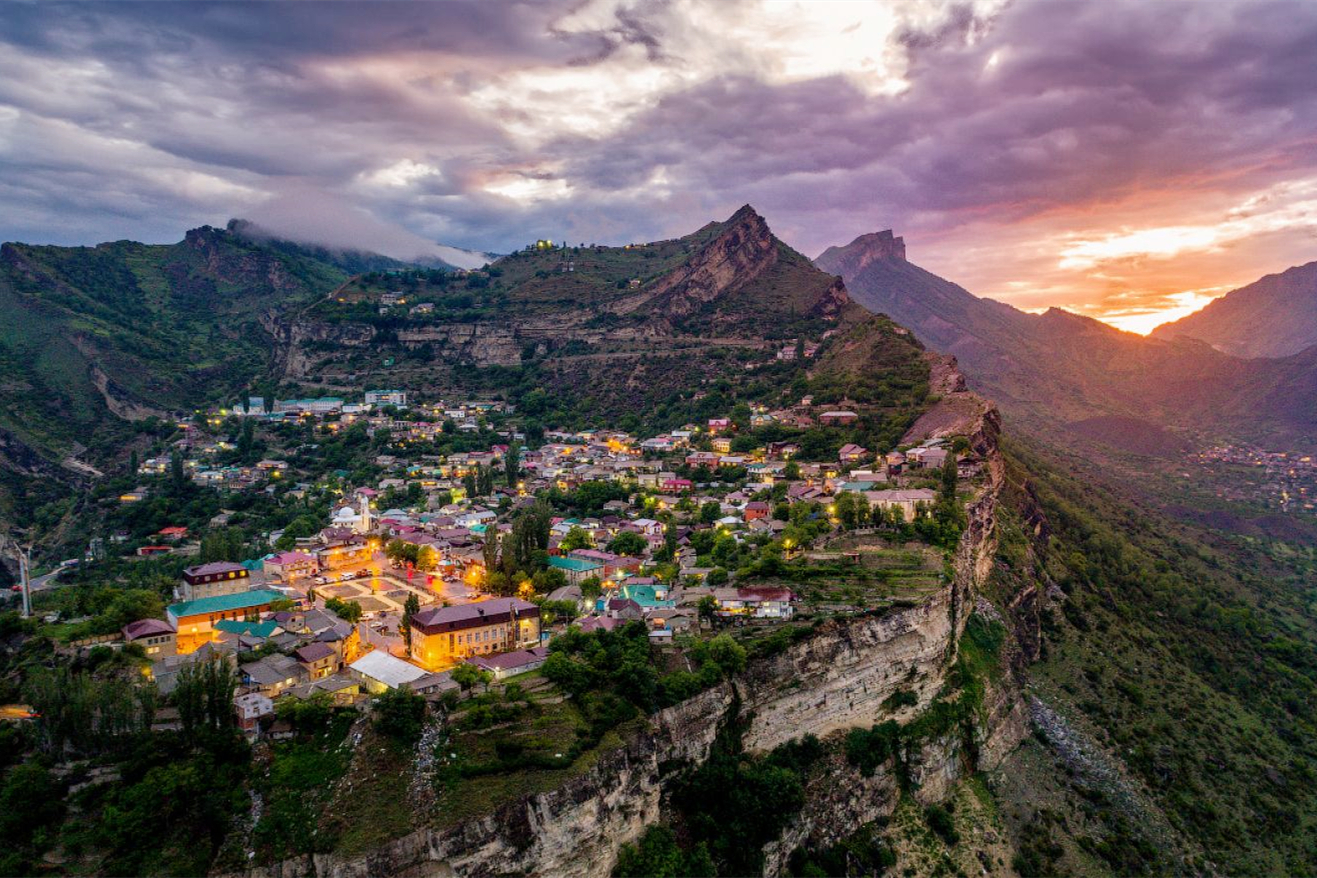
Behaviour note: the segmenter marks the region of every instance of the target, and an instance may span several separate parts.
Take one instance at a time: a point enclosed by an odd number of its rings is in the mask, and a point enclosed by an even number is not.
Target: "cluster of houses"
[[[604,481],[624,488],[595,515],[551,520],[548,564],[565,584],[536,599],[575,607],[570,616],[587,632],[642,621],[657,644],[700,627],[704,619],[769,623],[793,618],[797,597],[786,587],[741,585],[700,565],[690,537],[706,527],[739,541],[779,535],[788,525],[774,514],[776,503],[827,503],[841,491],[864,496],[870,507],[899,508],[907,519],[936,498],[933,489],[909,485],[911,473],[942,467],[952,452],[941,439],[881,454],[848,442],[831,462],[800,462],[798,444],[784,440],[742,452],[731,419],[721,418],[642,439],[621,431],[549,431],[538,449],[519,448],[517,478],[498,478],[485,496],[468,496],[472,473],[502,468],[515,433],[486,450],[442,455],[408,453],[404,445],[443,425],[478,423],[501,403],[419,406],[430,417],[412,422],[378,409],[408,405],[402,391],[369,391],[365,403],[369,431],[389,430],[392,443],[373,458],[383,477],[345,493],[318,534],[294,539],[292,548],[241,563],[215,562],[188,567],[163,619],[142,619],[123,628],[122,641],[140,645],[152,663],[152,674],[166,692],[187,662],[218,655],[235,663],[243,686],[236,707],[245,728],[256,729],[271,719],[275,699],[325,692],[345,704],[400,685],[434,697],[455,688],[449,670],[468,661],[498,679],[542,665],[551,631],[533,594],[483,599],[485,544],[510,529],[516,513],[545,491]],[[317,606],[317,597],[365,566],[392,580],[396,601],[373,603],[363,622],[351,623]],[[361,635],[373,616],[398,616],[406,588],[424,596],[424,608],[410,618],[410,642],[389,645]],[[807,400],[794,410],[753,412],[753,423],[850,424],[856,415],[844,406],[815,411]],[[342,400],[249,401],[250,412],[264,417],[348,414]],[[406,508],[379,508],[386,491],[420,486],[422,501]],[[664,582],[654,576],[655,555],[673,546],[678,576]],[[264,479],[295,479],[279,461],[264,461],[255,467]],[[606,550],[621,534],[632,534],[625,555]],[[979,464],[969,455],[959,455],[961,475],[972,475]],[[190,536],[182,528],[158,535],[165,545]],[[701,511],[664,524],[665,510]],[[468,587],[463,600],[451,600],[456,585]],[[159,472],[160,459],[142,465]],[[717,478],[735,468],[736,478]]]

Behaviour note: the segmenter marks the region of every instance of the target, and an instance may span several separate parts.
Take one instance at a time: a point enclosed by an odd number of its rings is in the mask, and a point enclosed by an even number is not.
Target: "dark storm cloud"
[[[780,57],[793,28],[755,28],[760,12],[679,2],[661,4],[541,3],[280,3],[12,4],[0,7],[0,153],[6,209],[0,236],[73,242],[122,235],[169,241],[197,222],[219,222],[275,193],[322,191],[417,234],[502,251],[541,235],[619,241],[680,233],[750,201],[795,245],[810,253],[877,227],[895,225],[912,240],[942,241],[967,224],[1020,225],[1152,197],[1136,216],[1176,223],[1165,202],[1212,192],[1240,202],[1282,182],[1317,175],[1317,3],[1121,3],[1104,0],[947,4],[936,14],[905,4],[866,12],[853,5],[838,8],[836,40],[847,40],[850,19],[887,12],[901,17],[875,54],[897,59],[902,88],[854,69],[792,74]]]

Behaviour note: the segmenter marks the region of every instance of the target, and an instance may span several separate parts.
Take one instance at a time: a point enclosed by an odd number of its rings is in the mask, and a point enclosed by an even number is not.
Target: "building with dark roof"
[[[226,562],[212,562],[186,568],[182,575],[183,581],[182,596],[189,601],[247,591],[251,588],[250,571],[241,564]]]
[[[144,619],[127,624],[122,630],[125,643],[138,643],[153,662],[165,657],[175,655],[176,651],[176,632],[169,623],[158,619]]]
[[[437,670],[449,667],[471,656],[492,654],[537,646],[540,639],[540,609],[535,604],[515,598],[500,598],[459,606],[429,608],[418,613],[411,619],[412,633],[411,659],[428,669]]]

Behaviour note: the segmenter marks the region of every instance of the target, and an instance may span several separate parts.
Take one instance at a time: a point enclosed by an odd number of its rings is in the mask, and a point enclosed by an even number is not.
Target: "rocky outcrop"
[[[206,225],[186,232],[183,246],[194,252],[204,263],[206,276],[216,281],[237,286],[259,288],[267,286],[278,293],[296,293],[303,290],[303,283],[290,273],[284,262],[265,249],[245,248],[236,237],[224,231]],[[185,267],[179,264],[178,271],[185,273]]]
[[[413,330],[399,331],[398,340],[410,349],[430,344],[440,358],[448,362],[486,366],[495,365],[514,366],[522,364],[522,344],[513,326],[485,323],[467,323],[463,324],[439,324]]]
[[[847,245],[830,247],[821,254],[815,261],[819,266],[832,273],[848,277],[858,273],[876,261],[906,261],[906,252],[903,238],[894,236],[893,231],[889,229],[883,231],[861,235]]]
[[[748,284],[774,264],[778,257],[778,244],[765,220],[749,205],[745,205],[726,222],[718,235],[685,264],[661,278],[645,291],[644,299],[660,314],[670,319],[681,318],[723,294]],[[636,302],[629,310],[639,306],[642,302]]]
[[[882,703],[901,689],[916,693],[920,705],[927,705],[943,685],[958,632],[952,610],[956,588],[952,583],[918,606],[893,613],[826,623],[817,634],[772,659],[752,665],[737,682],[743,701],[743,712],[751,719],[742,740],[747,750],[764,752],[807,733],[822,737],[839,730],[871,725],[887,718],[905,719],[917,712],[918,706],[906,708],[896,715],[883,712]]]

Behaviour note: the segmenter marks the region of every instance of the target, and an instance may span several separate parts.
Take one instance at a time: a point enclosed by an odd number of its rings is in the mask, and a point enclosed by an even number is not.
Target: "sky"
[[[415,257],[437,242],[503,253],[539,238],[613,244],[678,236],[752,203],[781,238],[808,255],[888,227],[905,238],[910,260],[971,290],[1031,310],[1060,306],[1141,333],[1250,281],[1317,257],[1317,3],[1084,0],[933,0],[918,2],[747,0],[570,0],[561,3],[0,3],[0,239],[78,245],[118,239],[176,242],[188,228],[244,216],[294,237]]]

